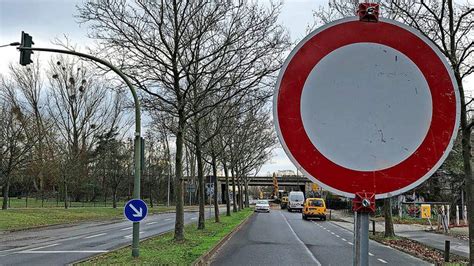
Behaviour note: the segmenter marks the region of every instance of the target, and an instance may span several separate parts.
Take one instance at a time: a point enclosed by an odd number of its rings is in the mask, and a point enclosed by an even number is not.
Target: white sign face
[[[388,46],[372,43],[357,43],[344,46],[329,53],[313,68],[305,82],[301,98],[301,112],[304,128],[313,145],[328,159],[345,168],[362,171],[376,171],[394,166],[408,158],[420,145],[425,138],[431,122],[432,108],[431,94],[427,83],[421,71],[407,56]]]

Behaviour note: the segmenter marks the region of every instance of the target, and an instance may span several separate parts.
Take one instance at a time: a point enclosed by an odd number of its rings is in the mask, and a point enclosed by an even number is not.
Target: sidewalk
[[[441,250],[444,250],[445,244],[445,240],[450,240],[450,249],[451,253],[467,258],[469,258],[469,248],[468,241],[460,239],[456,237],[425,231],[429,229],[429,226],[414,224],[394,224],[394,228],[396,235],[404,237],[421,243],[427,246]],[[331,213],[332,219],[336,219],[341,221],[331,221],[334,223],[351,231],[353,231],[353,215],[349,213],[337,210],[332,210]],[[377,232],[384,231],[384,222],[375,222],[375,228]],[[372,222],[369,223],[369,231],[372,231]]]

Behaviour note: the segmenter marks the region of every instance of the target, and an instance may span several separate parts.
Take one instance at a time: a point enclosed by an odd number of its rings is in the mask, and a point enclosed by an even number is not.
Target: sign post
[[[454,75],[444,56],[432,43],[416,30],[396,21],[378,18],[378,5],[364,3],[359,6],[358,17],[345,18],[322,26],[305,37],[288,56],[280,72],[274,94],[274,121],[278,137],[290,160],[310,179],[326,190],[352,199],[356,219],[355,226],[354,265],[368,265],[368,215],[375,210],[375,200],[393,197],[416,187],[426,180],[441,166],[452,148],[459,124],[460,108],[460,98]]]

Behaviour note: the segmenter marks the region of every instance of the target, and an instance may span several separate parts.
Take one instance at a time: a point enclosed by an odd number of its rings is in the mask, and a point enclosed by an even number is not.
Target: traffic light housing
[[[21,49],[24,48],[31,48],[34,43],[32,40],[32,36],[22,31],[21,39],[21,43],[19,48],[18,48],[20,51],[20,64],[24,66],[34,62],[31,59],[31,54],[34,52],[30,50]]]

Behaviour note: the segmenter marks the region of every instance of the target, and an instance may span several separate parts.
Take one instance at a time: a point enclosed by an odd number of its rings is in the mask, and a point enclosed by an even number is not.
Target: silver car
[[[267,200],[259,200],[256,202],[255,211],[256,212],[270,212],[270,208],[269,203]]]

